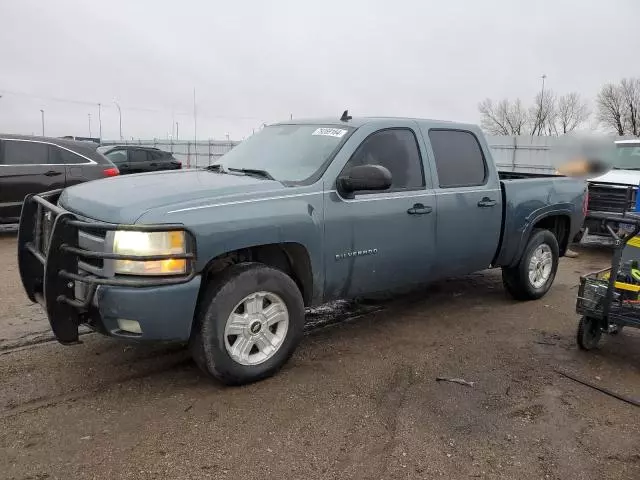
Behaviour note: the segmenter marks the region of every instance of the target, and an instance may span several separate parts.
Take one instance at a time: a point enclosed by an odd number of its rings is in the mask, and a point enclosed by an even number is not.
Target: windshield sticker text
[[[325,128],[318,128],[314,131],[312,135],[317,136],[315,135],[324,136],[329,136],[339,138],[343,137],[348,131],[344,129],[334,128],[329,128],[323,127]]]

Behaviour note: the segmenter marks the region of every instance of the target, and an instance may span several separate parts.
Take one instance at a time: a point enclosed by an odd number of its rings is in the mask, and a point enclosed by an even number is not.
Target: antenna
[[[352,115],[351,117],[348,113],[348,110],[345,110],[342,114],[340,121],[346,122],[352,119]]]

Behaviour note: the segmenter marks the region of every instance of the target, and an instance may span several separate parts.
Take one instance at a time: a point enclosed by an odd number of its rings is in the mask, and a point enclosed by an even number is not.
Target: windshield
[[[613,163],[613,167],[619,169],[640,169],[640,143],[638,144],[616,144],[616,154]]]
[[[276,125],[266,127],[243,142],[222,157],[218,163],[226,170],[233,169],[263,170],[276,180],[287,183],[303,183],[313,178],[316,174],[321,172],[333,155],[354,129],[350,127],[340,127],[316,125]]]

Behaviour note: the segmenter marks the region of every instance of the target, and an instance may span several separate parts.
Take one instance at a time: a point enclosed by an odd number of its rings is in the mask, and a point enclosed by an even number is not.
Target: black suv
[[[174,158],[172,154],[154,147],[123,145],[99,147],[99,151],[104,155],[118,167],[121,174],[140,173],[167,170],[174,170],[182,168],[182,163]]]
[[[24,197],[31,193],[40,193],[65,187],[91,180],[119,175],[117,167],[96,150],[98,145],[92,142],[73,141],[57,138],[0,134],[0,224],[18,223]]]

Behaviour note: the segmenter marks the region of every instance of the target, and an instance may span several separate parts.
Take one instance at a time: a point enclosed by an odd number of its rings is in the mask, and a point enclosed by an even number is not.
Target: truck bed
[[[567,244],[568,239],[573,238],[582,223],[582,211],[586,188],[586,183],[574,178],[558,175],[499,172],[500,181],[503,199],[503,222],[500,242],[493,265],[512,266],[518,259],[518,255],[522,252],[533,226],[542,218],[549,216],[561,216],[567,220],[561,230],[561,234],[558,239],[561,246]],[[580,217],[579,221],[570,221]]]

